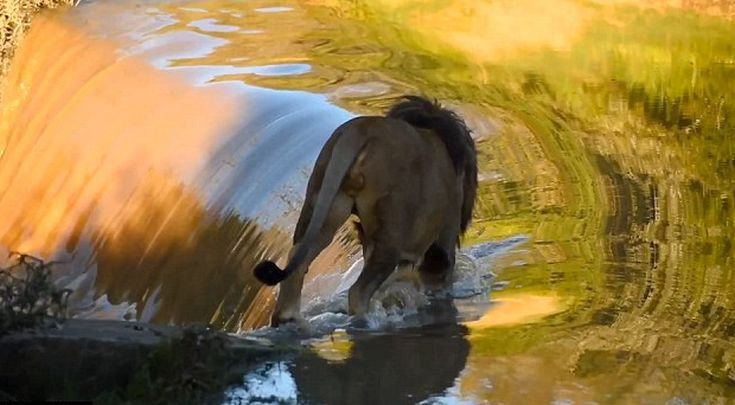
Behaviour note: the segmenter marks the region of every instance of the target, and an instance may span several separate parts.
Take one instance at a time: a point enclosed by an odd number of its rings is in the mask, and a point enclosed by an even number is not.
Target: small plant
[[[211,329],[199,327],[190,327],[183,330],[181,335],[163,341],[152,351],[124,388],[120,388],[97,397],[95,402],[103,404],[130,404],[135,403],[158,404],[202,404],[222,402],[224,389],[230,384],[236,382],[242,375],[235,366],[237,362],[230,351],[224,335]]]
[[[19,330],[44,326],[49,322],[61,321],[65,319],[68,299],[71,290],[57,288],[50,279],[52,263],[47,263],[40,259],[25,254],[11,253],[14,263],[5,268],[0,268],[0,336],[15,330]]]

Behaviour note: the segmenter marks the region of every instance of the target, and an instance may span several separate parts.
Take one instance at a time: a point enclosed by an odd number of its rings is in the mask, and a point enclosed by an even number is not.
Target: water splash
[[[527,237],[517,236],[498,242],[489,242],[468,247],[458,252],[453,283],[446,295],[430,296],[422,289],[415,270],[398,270],[385,282],[372,299],[367,317],[367,329],[374,332],[418,327],[455,322],[468,322],[480,319],[492,304],[490,293],[495,285],[495,275],[491,270],[493,261],[527,241]],[[360,258],[344,271],[318,275],[305,283],[303,295],[303,315],[307,325],[286,325],[275,329],[267,327],[245,334],[264,338],[270,338],[278,340],[302,337],[322,337],[335,331],[351,328],[352,317],[347,315],[347,292],[362,270],[364,260]]]

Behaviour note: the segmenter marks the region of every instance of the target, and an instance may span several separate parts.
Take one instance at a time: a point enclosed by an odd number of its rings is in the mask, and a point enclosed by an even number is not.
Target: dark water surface
[[[302,354],[263,365],[228,392],[230,402],[383,403],[571,403],[720,404],[735,401],[735,137],[735,5],[723,2],[604,1],[431,1],[390,0],[386,1],[97,1],[38,19],[18,53],[0,111],[0,250],[16,250],[66,262],[57,269],[58,284],[75,288],[74,307],[78,316],[183,324],[207,322],[231,332],[247,332],[266,324],[274,292],[258,287],[249,272],[264,257],[284,259],[310,170],[323,142],[335,127],[353,115],[380,113],[404,92],[435,97],[463,115],[475,132],[480,162],[480,189],[474,223],[466,236],[462,278],[454,290],[467,295],[455,303],[460,323],[425,322],[410,295],[398,295],[412,311],[380,313],[381,327],[372,333],[347,334],[338,330],[307,341]],[[360,260],[353,236],[347,227],[310,270],[304,299],[316,323],[339,324],[318,315],[333,309]]]

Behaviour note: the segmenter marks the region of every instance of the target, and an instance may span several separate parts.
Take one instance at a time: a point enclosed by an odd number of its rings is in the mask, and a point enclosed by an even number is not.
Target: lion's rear
[[[469,130],[461,118],[453,112],[442,107],[436,102],[432,102],[424,98],[415,96],[405,96],[404,100],[394,105],[387,113],[387,117],[403,120],[414,127],[428,129],[436,133],[444,144],[451,159],[456,173],[463,176],[463,202],[461,212],[461,223],[460,227],[463,233],[468,226],[471,219],[477,188],[477,165],[475,145]]]

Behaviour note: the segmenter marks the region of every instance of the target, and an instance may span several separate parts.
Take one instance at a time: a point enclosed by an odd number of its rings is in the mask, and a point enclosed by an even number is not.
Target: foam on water
[[[422,289],[415,272],[411,270],[397,270],[371,300],[370,309],[366,318],[368,330],[375,332],[418,327],[441,323],[470,321],[479,319],[491,305],[490,292],[495,288],[495,274],[491,271],[492,261],[527,240],[523,235],[500,241],[483,243],[461,249],[457,255],[453,285],[449,291],[429,295]],[[296,335],[307,338],[312,338],[329,334],[335,331],[350,328],[352,317],[347,315],[348,291],[363,269],[363,259],[359,258],[346,271],[323,275],[321,279],[313,282],[336,286],[332,291],[320,291],[320,295],[307,299],[302,308],[305,324],[300,326],[286,325],[276,328],[265,327],[248,333],[248,335],[278,340],[292,338]],[[314,287],[306,284],[305,290]]]

